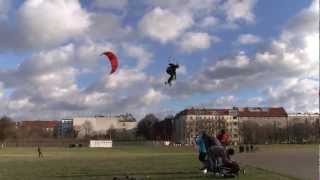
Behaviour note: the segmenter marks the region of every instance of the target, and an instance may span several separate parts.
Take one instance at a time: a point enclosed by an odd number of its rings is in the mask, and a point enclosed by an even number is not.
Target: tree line
[[[270,143],[268,144],[281,143],[318,143],[320,139],[320,126],[319,119],[314,122],[305,121],[305,122],[290,123],[284,127],[280,127],[275,123],[261,125],[253,121],[246,121],[239,124],[239,126],[241,141],[246,144],[263,144]],[[84,128],[86,134],[84,139],[111,139],[117,141],[155,140],[173,141],[173,126],[174,116],[168,116],[163,119],[160,119],[153,114],[148,114],[138,122],[136,129],[132,130],[118,129],[110,128],[103,134],[95,134],[91,135],[92,127],[89,123],[85,123],[82,128]],[[16,123],[9,117],[4,116],[0,118],[0,143],[9,140],[39,139],[59,138],[56,131],[50,132],[40,128],[17,128]],[[67,138],[79,138],[77,133],[79,129],[76,126]]]
[[[240,123],[240,135],[244,144],[275,144],[284,143],[288,144],[315,143],[319,143],[320,139],[320,128],[319,119],[312,123],[307,120],[303,122],[289,123],[283,127],[279,127],[276,123],[272,123],[260,125],[256,122],[252,121],[247,121]]]

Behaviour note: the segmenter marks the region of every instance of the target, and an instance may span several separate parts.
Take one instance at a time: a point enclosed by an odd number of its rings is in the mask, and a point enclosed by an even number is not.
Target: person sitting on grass
[[[234,161],[232,161],[230,157],[234,154],[234,150],[230,149],[226,150],[226,149],[215,136],[210,136],[204,132],[202,132],[202,136],[206,149],[207,159],[206,164],[208,168],[212,171],[216,172],[218,167],[216,166],[219,165],[214,162],[219,162],[222,166],[230,168],[229,169],[229,173],[237,173],[240,169],[239,165]]]

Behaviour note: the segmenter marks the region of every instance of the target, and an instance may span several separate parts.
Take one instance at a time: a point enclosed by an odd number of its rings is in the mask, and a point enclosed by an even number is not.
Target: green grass
[[[141,146],[122,146],[111,149],[68,148],[43,148],[44,159],[38,159],[36,148],[10,148],[0,149],[0,180],[7,180],[21,179],[26,180],[50,180],[61,179],[65,180],[72,179],[82,180],[101,179],[111,179],[116,176],[130,175],[139,179],[168,179],[166,180],[181,179],[185,180],[192,179],[215,179],[211,176],[202,174],[198,169],[201,166],[197,159],[196,151],[189,148],[173,148],[163,147]],[[238,179],[257,180],[268,180],[272,179],[279,180],[290,180],[291,178],[257,168],[246,167],[247,175],[243,175]]]

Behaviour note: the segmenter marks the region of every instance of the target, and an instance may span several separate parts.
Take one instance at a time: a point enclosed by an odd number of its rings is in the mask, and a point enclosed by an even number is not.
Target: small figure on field
[[[39,144],[37,148],[38,154],[38,156],[39,158],[43,158],[43,155]]]

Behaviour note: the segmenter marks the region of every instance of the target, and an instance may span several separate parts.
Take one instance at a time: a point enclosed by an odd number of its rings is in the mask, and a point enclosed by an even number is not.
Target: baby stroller
[[[231,160],[230,157],[234,154],[234,150],[232,149],[225,150],[224,147],[220,146],[211,146],[209,150],[208,157],[207,162],[208,160],[208,171],[213,172],[215,176],[223,177],[228,178],[235,177],[239,175],[240,168],[237,162]]]

